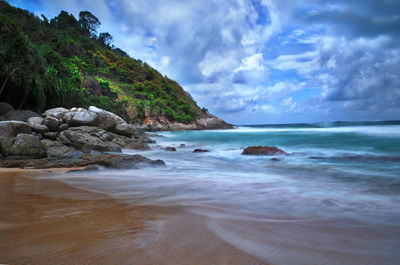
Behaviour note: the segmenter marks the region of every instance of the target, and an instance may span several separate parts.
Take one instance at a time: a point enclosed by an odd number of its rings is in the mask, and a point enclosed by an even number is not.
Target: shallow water
[[[400,122],[380,123],[336,123],[254,126],[244,126],[231,130],[163,132],[150,151],[125,150],[126,153],[137,153],[155,159],[163,159],[168,166],[157,168],[143,168],[139,170],[110,171],[104,170],[95,173],[55,176],[75,186],[105,193],[134,204],[183,206],[188,212],[205,218],[208,229],[228,243],[250,254],[274,264],[398,264],[400,260],[400,142]],[[287,156],[246,156],[240,155],[244,148],[251,145],[266,145],[278,147],[291,154]],[[196,148],[208,149],[210,153],[191,153]],[[177,152],[168,152],[163,149],[168,146],[176,146]],[[279,162],[270,159],[278,158]]]

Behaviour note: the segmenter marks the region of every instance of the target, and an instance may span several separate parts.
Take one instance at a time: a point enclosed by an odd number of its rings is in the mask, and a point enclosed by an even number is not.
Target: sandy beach
[[[202,220],[182,211],[178,208],[130,206],[100,194],[79,190],[56,181],[35,179],[34,176],[48,173],[36,170],[2,169],[0,173],[0,264],[7,264],[267,264],[260,260],[242,252],[225,243],[209,231]],[[59,173],[67,169],[57,169]]]

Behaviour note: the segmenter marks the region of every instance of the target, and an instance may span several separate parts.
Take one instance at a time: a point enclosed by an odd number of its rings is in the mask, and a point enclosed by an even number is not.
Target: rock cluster
[[[2,156],[11,159],[44,158],[74,158],[81,157],[84,153],[99,152],[121,152],[121,148],[136,149],[148,149],[147,142],[152,141],[141,134],[131,125],[115,114],[93,106],[88,109],[78,108],[67,109],[63,108],[56,108],[45,111],[41,116],[37,114],[23,111],[27,115],[15,115],[20,112],[13,110],[5,103],[0,103],[0,113],[3,114],[3,120],[7,117],[15,117],[16,120],[11,120],[0,121],[0,152]],[[6,111],[5,116],[2,112]]]

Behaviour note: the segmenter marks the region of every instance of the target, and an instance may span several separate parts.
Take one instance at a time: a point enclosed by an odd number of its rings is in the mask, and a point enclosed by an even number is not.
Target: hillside
[[[190,124],[199,119],[210,117],[205,108],[201,109],[191,97],[178,83],[161,74],[146,63],[130,57],[123,51],[112,44],[112,36],[108,33],[96,33],[101,23],[94,15],[87,11],[80,12],[78,19],[64,11],[50,20],[44,16],[40,18],[26,10],[13,7],[4,1],[0,1],[0,101],[9,102],[15,109],[29,109],[40,113],[44,110],[55,107],[81,107],[86,108],[91,105],[116,113],[131,123],[141,124],[145,121],[163,121]]]

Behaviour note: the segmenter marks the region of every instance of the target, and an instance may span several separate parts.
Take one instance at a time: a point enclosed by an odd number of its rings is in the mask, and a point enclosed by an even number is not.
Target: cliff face
[[[134,58],[112,44],[112,36],[108,33],[97,34],[96,30],[101,22],[88,11],[80,12],[78,19],[64,11],[52,19],[40,18],[26,10],[13,7],[4,1],[0,1],[0,84],[0,102],[7,102],[17,109],[29,109],[40,113],[47,109],[58,107],[70,108],[95,106],[117,114],[132,124],[139,124],[150,129],[163,128],[227,128],[226,123],[208,114],[206,109],[201,109],[186,91],[176,82],[163,75],[146,63]]]

